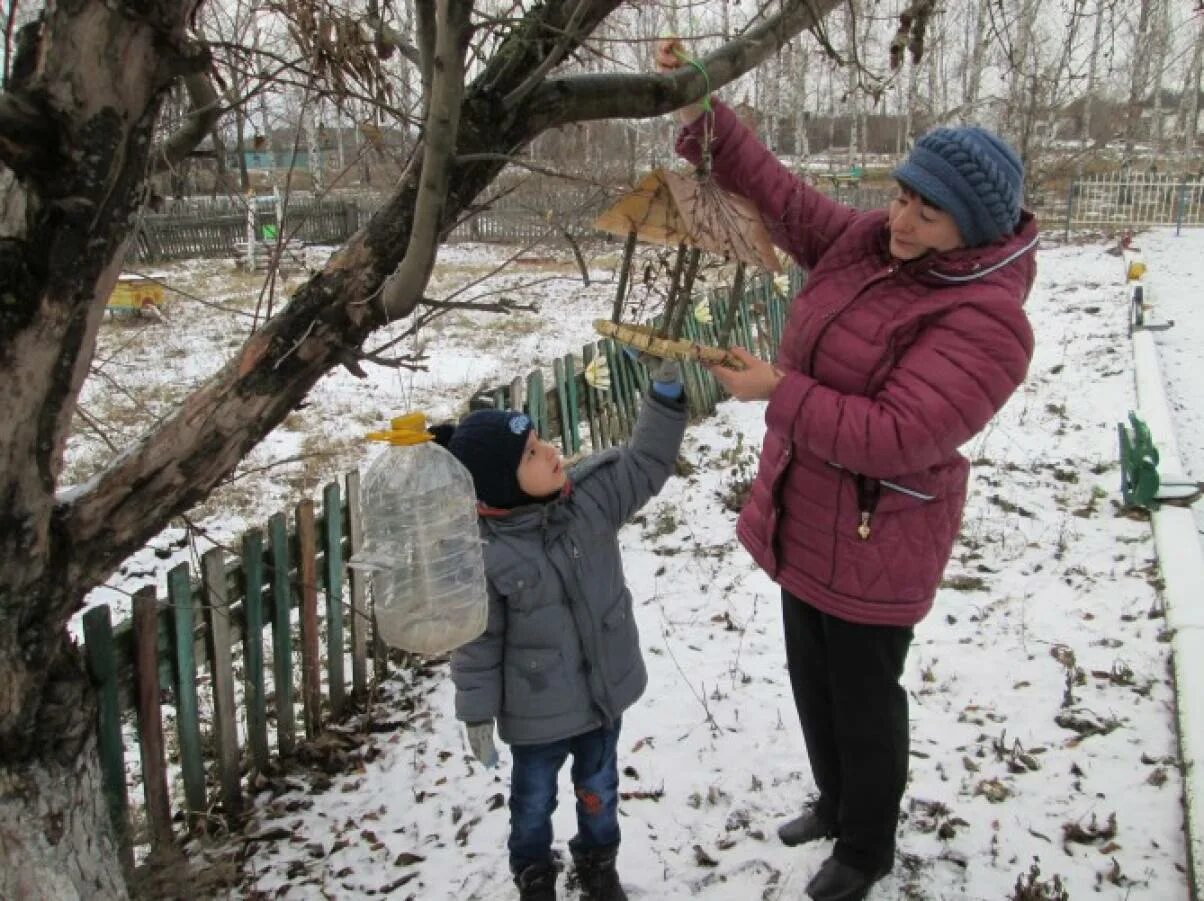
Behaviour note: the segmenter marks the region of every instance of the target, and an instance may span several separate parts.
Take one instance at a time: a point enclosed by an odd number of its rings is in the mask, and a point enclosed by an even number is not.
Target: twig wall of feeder
[[[618,323],[621,319],[622,310],[625,302],[630,278],[630,271],[637,239],[637,231],[633,228],[628,234],[625,245],[620,269],[618,285],[612,311],[612,321]]]
[[[681,242],[678,246],[676,258],[667,291],[665,304],[662,316],[660,337],[669,337],[669,329],[678,298],[681,279],[685,263],[687,248],[685,242]]]
[[[718,343],[721,348],[728,348],[737,310],[744,290],[745,272],[745,263],[741,261],[737,264],[731,287],[728,294],[728,300],[723,319],[718,336]]]
[[[701,249],[696,247],[690,250],[685,272],[681,285],[679,286],[673,321],[666,320],[667,326],[667,337],[676,338],[680,336],[686,313],[692,306],[692,293],[694,284],[700,264]]]

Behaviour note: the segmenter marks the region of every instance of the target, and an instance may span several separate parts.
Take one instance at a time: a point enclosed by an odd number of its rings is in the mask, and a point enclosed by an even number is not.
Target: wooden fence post
[[[344,631],[342,601],[342,509],[340,488],[337,482],[331,482],[325,488],[323,494],[323,549],[324,553],[323,586],[326,602],[327,654],[327,670],[331,715],[336,720],[343,716],[345,704],[344,646]]]
[[[272,572],[272,594],[273,676],[277,722],[277,751],[280,756],[290,756],[294,750],[296,730],[293,697],[292,638],[291,629],[292,589],[290,578],[289,544],[286,520],[283,513],[278,513],[269,518],[269,536]]]
[[[177,708],[176,714],[182,776],[186,802],[191,818],[190,825],[194,825],[206,812],[206,797],[199,725],[194,629],[194,601],[191,588],[188,563],[181,563],[168,572],[168,596],[173,609],[176,666]]]
[[[349,568],[351,603],[352,694],[357,703],[362,703],[367,698],[367,638],[369,630],[369,623],[366,599],[366,575],[357,568]],[[362,542],[360,515],[360,475],[356,469],[346,474],[347,503],[346,508],[346,526],[349,538],[349,555],[353,556],[360,549]]]
[[[525,382],[521,377],[517,376],[511,381],[508,402],[509,410],[521,411],[525,409]]]
[[[136,592],[133,601],[132,620],[134,639],[135,672],[138,719],[139,746],[146,813],[152,849],[169,847],[173,840],[164,740],[162,725],[158,663],[158,626],[159,606],[154,587],[148,586]]]
[[[575,356],[570,352],[565,354],[564,361],[564,366],[566,374],[566,384],[568,415],[571,425],[572,447],[571,452],[575,454],[581,450],[581,440],[579,432],[580,424],[580,402],[578,385],[579,379],[583,385],[583,376],[577,372]]]
[[[620,443],[630,432],[630,425],[628,421],[625,400],[625,383],[621,370],[614,342],[608,338],[600,342],[599,346],[607,361],[607,367],[610,374],[609,407],[613,417],[611,424],[610,437],[612,446]]]
[[[567,456],[574,452],[575,437],[574,417],[570,411],[568,382],[572,380],[573,374],[571,367],[566,373],[565,360],[557,356],[553,361],[553,377],[555,388],[555,394],[560,424],[560,433],[562,452]]]
[[[263,592],[264,558],[262,533],[257,528],[243,534],[241,547],[244,582],[244,632],[243,641],[244,663],[244,696],[247,709],[247,740],[253,772],[265,773],[269,766],[263,645]]]
[[[228,594],[226,586],[224,554],[221,548],[212,548],[202,556],[202,579],[204,606],[208,628],[209,658],[214,707],[214,728],[223,808],[228,820],[235,821],[242,813],[243,801],[240,780],[240,765],[232,658],[232,635]]]
[[[321,698],[318,641],[316,557],[316,532],[314,502],[308,498],[297,504],[296,515],[298,570],[301,611],[300,617],[302,650],[302,708],[307,740],[318,736],[321,724]]]
[[[527,377],[526,384],[526,411],[531,420],[539,438],[544,439],[550,437],[548,433],[548,418],[546,408],[546,396],[544,392],[542,373],[537,369],[530,372]]]
[[[606,440],[603,430],[603,419],[600,413],[602,405],[599,391],[583,379],[582,398],[590,431],[590,441],[593,452],[597,452],[606,447]],[[597,346],[595,342],[583,346],[582,351],[583,368],[587,369],[597,356]]]
[[[101,605],[87,611],[83,618],[87,667],[97,689],[98,703],[98,748],[101,768],[102,786],[123,864],[128,868],[133,864],[132,850],[129,843],[128,814],[128,799],[125,781],[124,748],[121,732],[120,711],[117,687],[117,671],[113,640],[110,607]]]

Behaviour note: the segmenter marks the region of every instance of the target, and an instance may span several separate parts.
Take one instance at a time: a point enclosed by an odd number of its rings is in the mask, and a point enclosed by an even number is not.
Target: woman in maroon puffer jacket
[[[1011,148],[989,131],[969,127],[937,129],[921,138],[894,174],[900,191],[886,211],[862,212],[834,203],[788,171],[726,107],[716,101],[706,115],[697,105],[682,110],[678,152],[697,164],[708,141],[713,175],[719,185],[754,202],[778,246],[809,272],[805,287],[794,301],[774,364],[734,348],[748,368],[711,370],[735,399],[767,401],[765,435],[756,479],[738,525],[738,536],[760,566],[781,586],[788,668],[819,797],[801,816],[781,826],[779,836],[789,845],[835,836],[835,850],[806,888],[815,901],[859,899],[893,866],[895,829],[908,769],[908,697],[899,682],[915,625],[929,612],[960,526],[970,465],[957,449],[984,428],[1024,378],[1034,345],[1023,304],[1035,276],[1036,223],[1021,207],[1024,167]],[[680,65],[675,41],[658,47],[657,65],[665,72]]]

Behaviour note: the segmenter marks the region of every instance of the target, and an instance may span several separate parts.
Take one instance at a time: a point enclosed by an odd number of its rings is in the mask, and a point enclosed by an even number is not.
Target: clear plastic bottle
[[[371,462],[362,479],[360,502],[361,544],[348,565],[370,572],[377,629],[383,641],[393,647],[428,655],[444,653],[478,637],[486,627],[488,607],[482,548],[477,521],[475,492],[470,474],[449,451],[429,440],[422,413],[394,419],[390,431],[370,434],[370,438],[390,442]]]

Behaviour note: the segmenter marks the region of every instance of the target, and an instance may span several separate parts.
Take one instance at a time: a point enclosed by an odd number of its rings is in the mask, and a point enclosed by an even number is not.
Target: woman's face
[[[534,429],[529,434],[517,472],[518,483],[523,492],[534,498],[542,498],[561,490],[567,480],[561,456],[554,445],[538,438]]]
[[[938,253],[956,249],[964,245],[954,218],[948,213],[926,204],[919,195],[900,184],[897,196],[891,202],[888,209],[888,218],[890,234],[890,254],[896,259],[903,261],[918,259],[930,252]]]

